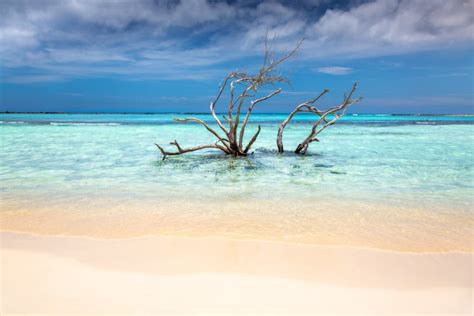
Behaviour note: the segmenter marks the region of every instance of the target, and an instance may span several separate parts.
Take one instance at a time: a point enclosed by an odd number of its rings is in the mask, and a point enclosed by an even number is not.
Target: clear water
[[[275,141],[278,124],[285,116],[277,114],[256,114],[247,134],[252,135],[257,123],[262,125],[262,131],[253,148],[254,154],[245,158],[231,158],[213,150],[200,151],[176,157],[169,157],[163,162],[154,142],[165,145],[176,138],[183,147],[215,142],[202,127],[192,124],[173,123],[172,118],[190,116],[181,114],[50,114],[1,114],[0,119],[1,144],[0,161],[1,197],[4,205],[33,205],[39,201],[48,205],[63,204],[87,205],[90,201],[104,199],[116,203],[131,201],[146,201],[151,204],[177,200],[202,202],[211,201],[290,201],[305,200],[316,205],[324,201],[394,206],[421,209],[426,212],[444,212],[454,216],[471,216],[473,200],[474,116],[404,116],[370,115],[347,116],[338,124],[322,133],[320,143],[313,143],[307,156],[296,156],[290,151],[309,133],[311,116],[303,115],[296,118],[295,123],[288,126],[284,136],[285,154],[277,155]],[[209,121],[208,115],[194,115]]]

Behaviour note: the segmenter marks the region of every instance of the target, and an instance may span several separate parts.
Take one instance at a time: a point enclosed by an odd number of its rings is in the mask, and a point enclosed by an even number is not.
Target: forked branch
[[[300,104],[296,107],[280,125],[278,129],[277,140],[277,146],[279,154],[284,152],[283,143],[283,131],[297,113],[306,112],[315,114],[318,118],[312,125],[309,135],[296,147],[295,152],[297,154],[305,154],[309,146],[313,142],[319,142],[318,135],[324,130],[333,124],[344,115],[351,105],[361,100],[361,98],[352,99],[352,96],[357,88],[357,83],[354,83],[350,92],[346,97],[345,95],[343,102],[339,105],[323,111],[312,105],[328,92],[330,91],[326,89],[315,98]]]
[[[319,118],[314,124],[313,122],[312,128],[308,136],[299,144],[295,150],[295,154],[305,154],[309,146],[312,142],[319,141],[317,136],[328,127],[336,123],[336,121],[345,115],[350,106],[360,101],[362,98],[351,99],[357,88],[357,83],[354,83],[352,88],[349,94],[344,98],[343,102],[339,105],[328,109],[324,111],[321,111],[316,108],[312,107],[308,107],[309,111],[316,114]]]
[[[322,114],[317,108],[310,106],[317,101],[329,91],[328,89],[324,89],[316,98],[305,102],[297,106],[279,126],[277,136],[277,146],[279,154],[284,152],[283,139],[283,131],[287,125],[297,113],[302,112],[312,112],[318,115]]]

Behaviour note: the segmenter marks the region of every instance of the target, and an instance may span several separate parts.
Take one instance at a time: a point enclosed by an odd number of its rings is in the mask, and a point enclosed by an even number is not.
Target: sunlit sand
[[[347,247],[319,246],[277,242],[231,240],[222,238],[146,237],[117,240],[103,240],[81,237],[57,237],[3,232],[2,237],[2,309],[5,314],[29,313],[174,313],[232,314],[275,313],[291,315],[305,313],[344,313],[348,314],[367,313],[395,313],[470,314],[472,293],[472,254],[456,252],[440,254],[422,254],[375,250]]]

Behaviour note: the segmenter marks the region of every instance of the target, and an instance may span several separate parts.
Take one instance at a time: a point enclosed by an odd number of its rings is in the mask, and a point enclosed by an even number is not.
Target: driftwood
[[[316,109],[317,108],[310,106],[319,99],[325,94],[330,91],[326,89],[320,94],[320,95],[313,99],[303,103],[297,106],[279,126],[277,137],[277,146],[279,154],[284,152],[283,141],[283,133],[284,129],[286,126],[297,113],[304,112],[311,112],[316,113],[320,112]]]
[[[318,135],[328,127],[334,124],[337,120],[343,116],[351,105],[361,100],[361,98],[351,99],[357,87],[357,83],[354,83],[352,89],[348,95],[344,97],[343,102],[339,105],[323,111],[311,105],[319,100],[323,96],[330,91],[326,89],[313,99],[305,102],[297,106],[279,126],[277,137],[277,146],[279,154],[284,152],[283,139],[283,132],[286,126],[297,113],[306,112],[314,113],[318,118],[313,124],[309,135],[296,147],[295,152],[297,154],[305,154],[309,146],[312,142],[319,142]]]
[[[262,86],[274,86],[279,83],[288,83],[288,80],[275,72],[277,67],[291,57],[301,45],[302,41],[291,51],[282,57],[276,60],[272,60],[268,47],[266,38],[265,43],[265,51],[263,64],[256,75],[252,75],[242,72],[232,72],[226,77],[221,85],[216,97],[210,104],[210,114],[220,130],[218,131],[211,127],[205,122],[197,118],[175,119],[176,122],[183,123],[191,122],[200,124],[216,137],[216,143],[204,145],[189,148],[182,148],[176,140],[170,143],[176,147],[177,151],[169,151],[157,144],[155,144],[161,152],[164,160],[167,156],[182,154],[203,149],[216,149],[220,150],[226,154],[236,156],[246,156],[260,133],[261,128],[259,125],[256,133],[251,137],[248,143],[244,147],[244,141],[245,131],[254,108],[259,104],[267,100],[280,93],[282,89],[278,88],[267,95],[250,101],[244,117],[242,111],[245,102],[252,97]],[[226,88],[229,88],[229,102],[227,108],[227,117],[223,116],[224,124],[216,114],[216,106]],[[236,90],[240,90],[239,96],[235,96]]]
[[[290,83],[287,79],[276,73],[277,67],[294,55],[304,41],[300,41],[294,49],[279,59],[273,60],[272,55],[269,50],[266,36],[263,64],[254,76],[243,72],[232,72],[226,76],[214,99],[210,104],[210,113],[217,126],[213,128],[209,124],[197,118],[174,119],[179,123],[196,123],[202,126],[217,139],[212,143],[183,149],[176,140],[169,144],[176,147],[175,151],[167,150],[159,144],[155,144],[162,154],[164,159],[168,156],[173,156],[205,149],[216,149],[233,156],[247,156],[252,146],[260,134],[261,126],[259,125],[256,132],[245,146],[244,141],[245,131],[254,108],[259,104],[270,99],[281,92],[282,88],[277,88],[265,96],[256,99],[252,99],[261,87],[272,86],[283,83]],[[324,90],[315,98],[298,105],[279,126],[277,137],[277,146],[279,154],[284,152],[283,141],[283,131],[297,113],[306,112],[314,113],[318,118],[313,124],[309,134],[297,147],[294,152],[298,154],[306,154],[309,144],[319,140],[317,136],[324,130],[335,123],[338,119],[344,115],[349,107],[361,99],[351,99],[357,87],[357,82],[340,105],[322,111],[312,105],[330,90]],[[229,98],[226,116],[222,116],[222,122],[216,114],[216,106],[224,93],[228,88]],[[249,99],[247,110],[243,113],[244,106]]]

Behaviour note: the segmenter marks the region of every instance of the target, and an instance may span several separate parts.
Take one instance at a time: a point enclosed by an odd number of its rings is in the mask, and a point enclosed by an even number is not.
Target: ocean
[[[280,236],[315,236],[327,223],[327,229],[353,225],[362,228],[369,223],[383,233],[380,223],[388,223],[387,233],[401,222],[404,230],[441,231],[445,249],[466,249],[472,236],[474,132],[474,116],[361,115],[348,115],[321,134],[319,143],[312,143],[306,156],[297,156],[292,151],[309,132],[313,116],[300,114],[286,129],[284,134],[285,154],[279,155],[276,150],[276,135],[278,124],[287,116],[279,114],[255,114],[246,134],[248,140],[260,123],[262,130],[250,156],[237,158],[226,156],[218,151],[210,149],[162,159],[154,143],[173,149],[168,143],[176,139],[182,147],[214,143],[213,136],[200,126],[190,123],[184,124],[173,122],[172,118],[195,116],[212,123],[211,116],[202,114],[0,114],[1,141],[0,168],[2,211],[20,211],[49,208],[96,213],[105,208],[110,212],[125,205],[132,209],[152,209],[160,205],[167,206],[159,209],[164,221],[171,221],[167,227],[176,226],[177,219],[200,218],[194,227],[212,226],[214,231],[239,234],[250,229],[254,233],[262,233],[274,226]],[[248,228],[238,228],[235,222]],[[175,206],[180,203],[188,208]],[[186,230],[185,223],[179,229]]]

